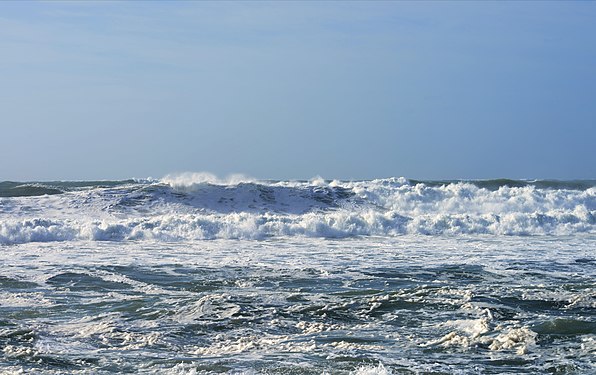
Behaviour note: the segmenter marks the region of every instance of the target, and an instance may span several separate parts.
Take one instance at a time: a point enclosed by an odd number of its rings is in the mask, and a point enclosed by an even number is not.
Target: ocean
[[[253,180],[239,176],[224,181],[206,174],[186,174],[159,179],[107,181],[0,182],[0,373],[5,374],[358,374],[596,374],[596,180],[571,181],[520,180],[420,181],[404,178],[351,181],[315,179],[308,181]]]

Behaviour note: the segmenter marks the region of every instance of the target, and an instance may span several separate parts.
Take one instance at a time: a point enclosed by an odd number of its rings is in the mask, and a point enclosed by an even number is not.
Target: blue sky
[[[222,176],[238,172],[258,178],[301,179],[319,175],[328,178],[357,179],[397,176],[434,179],[457,178],[548,178],[567,179],[596,178],[596,2],[196,2],[16,2],[0,2],[0,180],[107,179],[154,176],[186,171],[207,171]]]

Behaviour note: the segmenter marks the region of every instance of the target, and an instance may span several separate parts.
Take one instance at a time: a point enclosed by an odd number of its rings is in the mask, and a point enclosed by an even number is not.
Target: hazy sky
[[[355,179],[397,176],[416,178],[596,178],[596,2],[329,2],[73,2],[0,2],[0,180],[97,179],[161,176],[174,172],[207,171],[222,176],[237,172],[258,178],[295,179],[315,177]]]

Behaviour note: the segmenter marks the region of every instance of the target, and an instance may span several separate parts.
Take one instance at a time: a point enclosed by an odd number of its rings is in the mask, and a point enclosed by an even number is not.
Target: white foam
[[[390,375],[392,372],[388,369],[381,363],[380,363],[376,366],[362,366],[357,368],[353,373],[355,375]]]
[[[271,352],[276,350],[308,352],[315,348],[314,342],[303,342],[301,343],[293,342],[289,336],[281,335],[260,336],[250,335],[234,338],[227,338],[222,335],[221,337],[216,337],[216,340],[208,346],[204,346],[196,347],[192,354],[203,356],[225,355],[241,353],[249,351],[258,351]]]
[[[522,327],[520,328],[513,328],[500,334],[495,338],[493,340],[489,347],[490,350],[498,350],[515,349],[518,355],[522,355],[527,353],[529,348],[536,345],[535,341],[537,334],[526,327]]]
[[[5,356],[9,358],[32,357],[38,354],[38,353],[34,348],[30,347],[24,347],[13,345],[6,345],[2,350]]]
[[[21,292],[13,293],[4,291],[0,291],[0,306],[3,307],[50,307],[54,305],[53,302],[46,298],[42,292]]]

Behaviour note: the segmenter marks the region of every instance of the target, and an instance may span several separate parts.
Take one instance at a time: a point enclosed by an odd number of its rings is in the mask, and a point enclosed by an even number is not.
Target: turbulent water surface
[[[596,181],[416,181],[399,178],[365,181],[220,181],[205,176],[189,175],[160,180],[128,181],[0,183],[0,373],[148,373],[351,374],[420,373],[439,374],[596,373]]]

